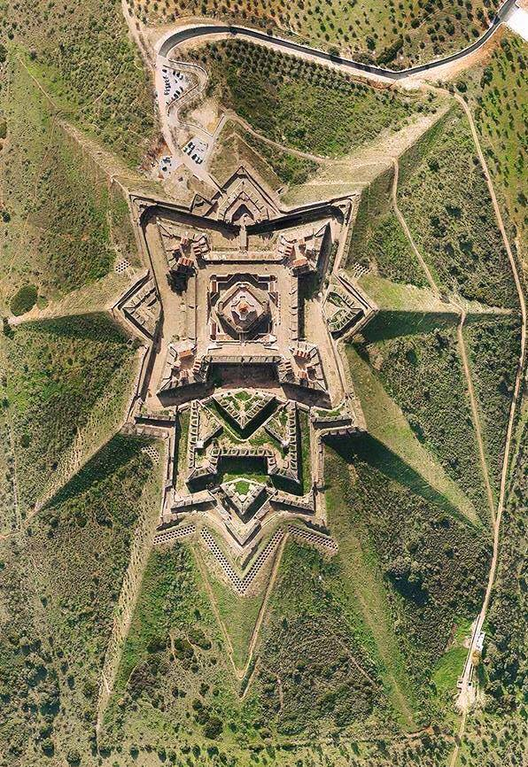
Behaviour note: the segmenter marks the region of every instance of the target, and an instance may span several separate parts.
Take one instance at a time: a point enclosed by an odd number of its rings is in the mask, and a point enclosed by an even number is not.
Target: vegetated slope
[[[526,174],[525,144],[526,140],[526,45],[520,36],[505,32],[500,45],[493,52],[485,66],[470,72],[459,85],[462,95],[469,100],[481,138],[488,165],[494,181],[496,192],[503,196],[511,219],[521,234],[528,229]]]
[[[420,288],[413,285],[396,283],[370,272],[361,276],[358,281],[361,286],[378,307],[378,311],[361,333],[361,337],[370,343],[401,336],[421,334],[431,332],[438,328],[453,327],[460,322],[460,312],[456,306],[445,302],[429,288]]]
[[[410,177],[401,189],[399,195],[399,207],[408,225],[419,250],[436,274],[441,286],[447,291],[457,292],[469,300],[477,300],[490,306],[517,307],[517,297],[506,252],[494,213],[488,188],[475,150],[467,121],[462,112],[457,110],[452,112],[435,144],[419,167]]]
[[[14,437],[12,429],[12,421],[9,410],[9,401],[7,395],[7,385],[5,347],[6,346],[4,336],[0,336],[0,368],[3,372],[0,376],[0,535],[7,534],[18,524],[17,513],[17,495],[14,448]]]
[[[484,521],[489,515],[464,375],[458,352],[456,331],[453,327],[436,329],[428,333],[402,337],[367,345],[359,351],[366,356],[375,367],[387,392],[399,405],[418,439],[436,456],[449,476],[458,483],[464,492],[472,501]]]
[[[516,767],[525,763],[526,751],[526,744],[528,740],[528,725],[524,713],[524,709],[520,706],[512,711],[490,711],[488,705],[484,710],[478,709],[468,722],[461,750],[464,767],[495,767],[499,765],[506,767]]]
[[[336,441],[330,443],[337,454],[328,456],[332,463],[327,475],[336,477],[341,493],[342,513],[366,528],[377,559],[377,565],[384,574],[390,613],[387,619],[394,627],[399,643],[399,650],[405,658],[407,672],[414,681],[416,692],[421,695],[422,713],[430,717],[436,709],[435,691],[431,684],[431,676],[435,665],[449,645],[452,629],[461,619],[473,616],[478,609],[489,563],[490,547],[481,532],[448,514],[439,506],[418,495],[405,483],[386,473],[386,457],[378,444],[366,435],[345,443]],[[351,470],[353,479],[341,480]]]
[[[426,721],[417,709],[417,697],[410,680],[393,626],[382,572],[364,521],[357,516],[352,514],[346,503],[350,484],[354,476],[332,451],[325,450],[325,493],[328,523],[334,537],[339,543],[337,560],[342,577],[343,589],[348,594],[370,635],[366,631],[363,641],[371,658],[377,659],[377,666],[387,699],[392,706],[396,717],[404,729],[415,731],[418,722]]]
[[[519,431],[519,451],[516,457],[508,505],[504,513],[501,553],[496,584],[488,621],[487,670],[490,682],[485,691],[493,696],[496,710],[505,712],[516,707],[522,700],[523,671],[526,667],[528,650],[525,641],[525,618],[527,611],[527,596],[525,587],[527,574],[527,551],[526,530],[528,503],[528,428],[525,414],[523,426]]]
[[[426,274],[415,254],[394,210],[393,199],[395,169],[391,168],[378,175],[362,192],[356,216],[351,234],[346,266],[350,268],[357,264],[366,267],[371,271],[395,282],[427,287],[429,285]],[[400,187],[423,160],[441,132],[447,118],[443,116],[426,131],[398,159],[399,170],[398,180]]]
[[[339,565],[334,561],[329,561],[313,550],[290,543],[286,548],[280,565],[277,583],[270,600],[269,611],[264,625],[256,675],[267,727],[279,736],[299,737],[309,735],[315,731],[322,737],[341,732],[364,733],[367,720],[384,719],[387,714],[377,670],[373,659],[363,645],[366,633],[368,642],[372,647],[372,641],[344,588]]]
[[[2,269],[5,279],[1,289],[3,303],[13,296],[16,287],[32,284],[37,287],[42,301],[46,300],[95,280],[109,272],[116,257],[111,240],[107,212],[114,204],[108,193],[107,182],[103,175],[67,136],[53,116],[49,103],[22,67],[16,62],[9,72],[9,85],[2,99],[7,121],[8,140],[0,156],[0,174],[5,223],[2,229]]]
[[[282,150],[259,139],[243,128],[235,123],[228,123],[216,145],[211,163],[211,171],[216,180],[221,183],[229,178],[237,165],[248,165],[259,174],[272,189],[276,189],[284,183],[295,185],[305,183],[319,166],[316,162],[303,158]]]
[[[420,442],[400,408],[388,394],[374,369],[367,360],[360,355],[354,346],[349,345],[346,350],[355,392],[361,401],[369,434],[377,460],[384,462],[384,470],[402,484],[407,484],[412,491],[441,506],[447,512],[455,516],[463,515],[473,524],[478,523],[478,516],[472,503],[462,491],[459,485],[451,479],[433,452]]]
[[[409,283],[419,286],[427,286],[427,279],[399,223],[395,213],[391,208],[391,191],[393,183],[393,170],[388,169],[373,180],[362,192],[350,240],[350,246],[347,256],[346,266],[350,268],[356,265],[369,268],[380,275],[396,282]]]
[[[134,350],[120,329],[103,313],[28,323],[18,327],[5,342],[8,365],[7,395],[13,424],[19,497],[23,510],[31,508],[63,473],[64,465],[68,463],[68,450],[74,446],[77,453],[82,453],[110,436],[122,415],[127,400],[134,366]],[[85,426],[94,431],[93,440],[89,434],[84,445],[78,436]]]
[[[234,676],[226,660],[220,630],[201,582],[201,578],[190,549],[178,543],[173,547],[156,549],[151,553],[117,677],[114,696],[106,713],[103,755],[115,755],[115,746],[124,741],[131,752],[146,743],[160,752],[194,753],[195,758],[216,740],[228,751],[236,746],[236,740],[262,742],[255,729],[255,713],[241,714],[241,706],[235,693]]]
[[[414,114],[432,109],[433,99],[414,94],[402,94],[392,90],[375,88],[316,64],[244,41],[231,40],[202,45],[193,52],[193,58],[205,66],[210,76],[209,90],[216,93],[224,106],[233,109],[255,129],[267,137],[293,148],[320,155],[337,157],[373,139],[384,129],[398,129]]]
[[[181,16],[203,15],[232,19],[251,26],[255,25],[280,32],[294,32],[303,39],[323,48],[340,49],[343,53],[361,60],[385,64],[395,68],[430,59],[461,48],[479,36],[488,27],[488,20],[500,3],[489,0],[471,0],[463,2],[435,4],[432,0],[391,0],[387,3],[380,0],[358,3],[331,0],[321,3],[310,0],[294,0],[288,3],[283,0],[256,0],[250,3],[228,0],[220,5],[216,0],[169,0],[162,3],[153,3],[148,0],[128,1],[128,7],[145,23],[153,24],[170,22]]]
[[[266,575],[262,580],[261,587],[257,593],[242,597],[234,591],[231,585],[220,578],[214,564],[205,570],[217,610],[233,649],[233,661],[238,671],[244,670],[249,658],[250,645],[253,637],[261,607],[265,598],[271,567],[268,566]]]
[[[129,36],[118,0],[63,0],[50,4],[41,0],[36,0],[29,5],[8,0],[4,5],[4,22],[0,37],[6,43],[13,42],[18,44],[17,53],[30,50],[30,69],[66,110],[69,119],[73,119],[83,128],[93,133],[130,163],[135,165],[142,157],[154,131],[154,110],[151,82],[140,56]]]
[[[491,471],[490,478],[497,492],[499,487],[505,446],[506,433],[520,349],[520,319],[515,316],[500,318],[470,325],[465,328],[464,334],[468,348],[469,359],[474,381],[474,386],[482,419],[485,445]]]
[[[26,766],[45,763],[50,755],[74,765],[76,752],[83,761],[89,760],[95,731],[95,709],[105,648],[110,635],[114,607],[128,561],[131,542],[139,515],[151,512],[158,493],[150,458],[140,451],[146,441],[121,436],[115,438],[87,465],[54,503],[34,519],[24,534],[2,543],[2,577],[0,581],[0,677],[3,713],[0,729],[0,764]]]
[[[305,183],[319,166],[316,162],[296,156],[266,143],[233,122],[228,122],[216,144],[211,161],[211,172],[215,179],[221,184],[227,180],[232,174],[233,168],[239,165],[249,166],[267,183],[270,188],[276,190],[285,184],[294,185]]]
[[[488,618],[484,664],[479,667],[480,680],[485,684],[486,709],[469,721],[462,751],[468,767],[495,767],[498,763],[510,767],[524,763],[528,730],[525,713],[525,691],[527,655],[526,632],[527,597],[526,592],[527,564],[527,549],[526,534],[528,487],[528,430],[525,411],[523,422],[518,430],[519,448],[513,468],[509,500],[503,514],[499,566]]]

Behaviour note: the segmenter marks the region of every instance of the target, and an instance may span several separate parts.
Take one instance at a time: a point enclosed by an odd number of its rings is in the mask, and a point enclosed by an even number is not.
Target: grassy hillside
[[[8,760],[2,764],[45,764],[52,755],[61,763],[76,751],[88,755],[94,736],[96,704],[103,658],[112,627],[113,611],[128,561],[131,542],[138,518],[156,508],[159,488],[151,460],[141,450],[146,441],[116,436],[86,467],[62,493],[51,506],[34,519],[24,535],[3,544],[0,595],[0,681],[4,714],[0,728],[0,751]]]
[[[29,65],[32,72],[52,94],[71,120],[100,139],[129,163],[135,165],[140,161],[152,137],[154,126],[154,111],[151,83],[139,54],[129,37],[118,0],[72,0],[50,4],[42,0],[37,0],[29,6],[8,0],[4,4],[4,15],[0,38],[9,45],[18,44],[17,55],[29,52]]]
[[[115,194],[109,195],[106,178],[67,136],[54,117],[49,103],[21,65],[16,62],[9,71],[9,85],[3,100],[9,139],[0,155],[1,199],[8,218],[0,235],[3,245],[0,257],[4,279],[0,289],[0,296],[5,306],[11,299],[11,310],[18,314],[32,307],[36,298],[17,309],[13,301],[16,288],[37,288],[39,305],[59,295],[100,278],[111,270],[116,257],[109,224],[108,209],[115,210],[114,232],[124,231],[123,225],[119,226],[120,201]]]
[[[464,332],[468,348],[469,358],[474,380],[474,384],[483,423],[483,434],[491,472],[491,477],[496,489],[499,487],[507,428],[520,348],[520,323],[517,317],[508,317],[468,326]]]
[[[356,216],[351,234],[347,262],[349,268],[356,264],[368,267],[373,273],[396,282],[421,286],[428,286],[427,278],[394,211],[393,198],[394,168],[389,168],[374,178],[362,192]],[[398,184],[400,188],[424,160],[442,131],[447,118],[444,114],[410,146],[406,150],[398,159]]]
[[[290,543],[285,551],[263,632],[257,682],[262,691],[262,700],[267,727],[281,736],[302,736],[316,730],[323,736],[351,729],[356,733],[359,725],[374,715],[379,715],[378,707],[383,708],[380,685],[374,662],[362,646],[364,629],[343,588],[338,565],[327,561],[317,552]]]
[[[383,600],[391,607],[386,619],[397,636],[397,645],[388,645],[388,652],[401,652],[405,660],[406,672],[414,682],[416,691],[421,697],[421,713],[433,712],[436,703],[435,690],[431,683],[435,665],[449,645],[452,631],[462,617],[471,617],[477,609],[489,560],[489,544],[477,530],[446,514],[440,506],[416,494],[404,481],[387,476],[384,465],[379,462],[369,439],[361,437],[346,444],[331,443],[337,454],[329,454],[330,465],[328,471],[331,483],[339,482],[341,514],[346,514],[351,523],[366,531],[367,536],[363,545],[367,550],[372,540],[373,560],[383,575],[386,594]]]
[[[420,166],[410,177],[399,192],[399,207],[407,222],[417,246],[432,268],[444,290],[457,292],[469,300],[476,300],[491,306],[517,306],[517,298],[507,256],[494,213],[488,189],[472,140],[468,124],[462,113],[457,111],[452,113],[437,141]]]
[[[525,153],[522,149],[525,142],[526,102],[523,75],[526,69],[526,47],[520,36],[505,31],[500,45],[496,48],[484,67],[480,67],[467,74],[459,86],[463,96],[469,100],[483,144],[484,149],[497,191],[503,196],[510,218],[519,230],[525,234],[528,227]]]
[[[280,0],[256,0],[250,3],[227,0],[221,5],[215,0],[166,0],[162,3],[140,0],[135,4],[129,0],[128,5],[143,22],[152,24],[168,22],[179,16],[206,15],[238,20],[243,23],[283,32],[295,33],[303,39],[321,47],[340,50],[361,60],[387,64],[394,68],[429,59],[460,48],[474,40],[488,26],[488,19],[499,4],[482,0],[444,4],[436,4],[422,0],[401,0],[403,2],[372,0],[361,4],[332,0],[319,4],[313,0],[294,0],[290,4]]]
[[[399,406],[391,398],[384,389],[381,380],[368,361],[359,354],[357,349],[350,345],[346,350],[355,391],[360,399],[367,423],[372,460],[383,464],[386,472],[403,484],[407,484],[412,491],[437,504],[442,505],[446,511],[456,516],[461,514],[475,524],[478,519],[474,506],[460,488],[449,476],[433,452],[419,440]]]
[[[224,106],[235,111],[255,129],[269,138],[294,148],[319,155],[338,157],[376,137],[383,129],[399,129],[413,114],[432,108],[432,97],[398,93],[392,90],[374,88],[331,71],[322,66],[303,61],[244,41],[220,41],[200,47],[193,54],[193,58],[205,66],[210,76],[209,91],[216,93]]]
[[[31,508],[63,474],[67,477],[68,450],[73,447],[80,453],[108,437],[116,428],[129,396],[129,388],[134,368],[134,349],[116,325],[103,313],[29,323],[18,327],[5,342],[8,362],[7,395],[13,426],[19,499],[23,509]],[[82,440],[83,428],[87,433]]]
[[[365,523],[359,516],[352,513],[348,505],[348,497],[355,473],[332,451],[327,449],[325,457],[326,500],[328,519],[332,532],[339,544],[338,561],[344,589],[351,599],[366,628],[365,642],[369,648],[369,654],[378,660],[379,673],[387,696],[393,707],[397,717],[405,729],[415,729],[420,716],[417,710],[417,697],[410,680],[392,622],[383,574]]]
[[[367,346],[364,351],[376,368],[387,392],[401,408],[418,440],[436,456],[450,478],[457,482],[479,511],[483,519],[487,518],[489,512],[485,495],[466,384],[458,351],[455,328],[447,329],[437,329],[430,333],[403,337]]]
[[[295,185],[305,183],[319,166],[316,162],[300,157],[279,149],[259,139],[235,123],[228,123],[214,151],[211,163],[211,172],[220,184],[225,181],[231,176],[234,167],[240,165],[251,166],[272,189],[276,189],[284,184]]]
[[[178,544],[171,548],[154,550],[150,557],[117,678],[114,698],[106,714],[105,755],[115,754],[115,746],[122,741],[134,744],[151,744],[158,753],[175,748],[180,754],[193,752],[196,756],[217,740],[226,748],[236,746],[237,741],[260,740],[255,727],[255,712],[249,710],[242,716],[235,692],[233,674],[226,662],[220,630],[201,584],[201,578],[190,549]]]

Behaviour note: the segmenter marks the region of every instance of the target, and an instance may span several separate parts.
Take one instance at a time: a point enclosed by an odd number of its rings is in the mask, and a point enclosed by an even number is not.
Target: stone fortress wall
[[[300,287],[305,279],[322,280],[333,245],[347,235],[349,200],[341,200],[287,212],[282,211],[270,193],[241,166],[210,200],[197,195],[188,208],[154,200],[134,199],[150,269],[123,296],[114,309],[148,348],[148,359],[127,429],[167,437],[170,446],[163,503],[155,543],[162,545],[182,538],[200,542],[224,579],[241,595],[247,594],[286,536],[332,555],[337,545],[326,532],[324,501],[322,439],[331,434],[350,434],[362,428],[363,420],[357,401],[342,388],[335,342],[367,322],[377,309],[347,275],[332,273],[321,301],[320,320],[327,334],[302,327],[301,317],[308,301]]]

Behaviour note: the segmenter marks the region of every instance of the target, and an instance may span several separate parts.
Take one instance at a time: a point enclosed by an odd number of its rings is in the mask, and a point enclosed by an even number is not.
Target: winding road
[[[353,60],[265,32],[247,27],[217,23],[209,24],[198,24],[182,28],[163,37],[159,44],[158,55],[166,58],[173,49],[183,42],[221,35],[237,37],[266,44],[282,51],[304,56],[327,63],[331,63],[345,69],[357,70],[393,81],[398,81],[414,75],[430,71],[464,58],[480,49],[493,35],[515,7],[516,0],[505,0],[485,33],[474,42],[462,50],[430,62],[397,71]]]

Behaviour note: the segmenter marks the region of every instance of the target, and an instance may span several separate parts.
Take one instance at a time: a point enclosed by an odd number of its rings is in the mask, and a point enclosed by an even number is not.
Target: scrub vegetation
[[[439,4],[429,0],[408,0],[383,2],[372,0],[367,4],[352,3],[335,0],[319,3],[314,0],[294,0],[288,3],[283,0],[256,0],[250,3],[227,0],[221,4],[216,0],[139,0],[135,2],[128,0],[128,6],[144,23],[153,24],[169,22],[180,16],[215,16],[265,28],[283,35],[285,30],[315,45],[345,54],[360,60],[397,68],[433,58],[461,48],[473,41],[485,30],[499,3],[488,0],[461,0],[448,4]]]
[[[435,666],[446,650],[453,626],[457,625],[461,615],[468,616],[475,614],[480,599],[489,561],[490,545],[483,533],[446,513],[442,507],[416,494],[406,482],[403,474],[393,474],[383,447],[368,437],[359,437],[346,443],[334,441],[331,445],[334,451],[328,454],[328,477],[338,485],[340,493],[340,514],[346,515],[349,525],[358,525],[365,530],[366,539],[360,543],[367,551],[371,545],[376,564],[383,574],[389,613],[386,619],[397,635],[397,648],[388,648],[392,652],[401,652],[405,660],[405,670],[414,683],[414,688],[420,697],[422,720],[433,716],[437,705],[433,676]]]
[[[493,306],[517,307],[517,297],[506,252],[494,212],[488,188],[472,140],[468,124],[462,112],[454,111],[446,123],[445,128],[423,162],[404,184],[399,193],[399,207],[406,220],[419,250],[432,268],[444,290],[461,294],[465,298]]]
[[[500,46],[496,47],[485,66],[472,71],[457,85],[462,95],[471,104],[481,138],[488,165],[492,174],[496,190],[502,193],[510,218],[521,234],[526,232],[528,226],[525,153],[523,147],[525,142],[526,104],[524,74],[527,65],[525,44],[520,36],[504,32]]]
[[[28,323],[18,327],[5,342],[9,368],[7,372],[7,401],[13,425],[13,438],[16,457],[19,500],[24,510],[33,507],[49,485],[81,430],[89,423],[93,411],[98,412],[100,438],[104,440],[104,430],[113,416],[121,417],[133,369],[133,347],[106,315],[94,314]],[[106,409],[97,410],[101,403],[106,403]]]
[[[150,80],[139,53],[130,39],[118,0],[76,0],[49,4],[41,0],[25,5],[12,0],[6,0],[3,10],[0,38],[16,51],[16,55],[24,59],[30,71],[52,96],[68,118],[99,139],[131,164],[135,165],[139,163],[152,138],[154,127],[154,113]],[[22,98],[19,102],[21,107],[25,104]]]
[[[206,68],[210,77],[209,92],[215,94],[226,108],[232,109],[250,124],[254,130],[289,147],[323,156],[338,157],[373,139],[385,129],[395,130],[402,127],[414,115],[434,108],[435,97],[399,93],[394,90],[375,88],[324,67],[247,42],[235,40],[208,44],[196,49],[192,57]]]
[[[516,317],[505,317],[468,326],[464,332],[467,343],[474,384],[483,423],[485,443],[491,470],[491,479],[499,488],[506,437],[506,432],[510,411],[520,346],[520,320]]]
[[[449,476],[458,483],[480,511],[482,517],[486,519],[488,513],[466,385],[458,350],[455,328],[438,328],[432,332],[405,336],[366,346],[362,351],[375,366],[386,390],[401,408],[417,438],[436,456]]]
[[[48,300],[98,279],[110,271],[116,258],[109,225],[108,210],[117,207],[115,192],[110,197],[105,176],[67,135],[54,116],[49,103],[21,65],[16,62],[9,72],[9,87],[4,98],[9,135],[9,142],[0,155],[0,169],[3,197],[9,216],[0,236],[3,246],[0,258],[3,273],[9,276],[10,296],[2,285],[3,302],[11,301],[11,312],[19,314],[31,307],[35,291]],[[122,231],[123,227],[114,226],[115,231]]]
[[[0,684],[3,712],[0,734],[0,764],[46,764],[51,757],[76,764],[67,757],[80,749],[88,755],[94,745],[96,706],[103,659],[112,626],[113,612],[129,557],[131,541],[140,515],[151,512],[159,492],[151,461],[142,450],[146,440],[118,436],[99,452],[75,478],[19,537],[2,542],[0,594]]]

